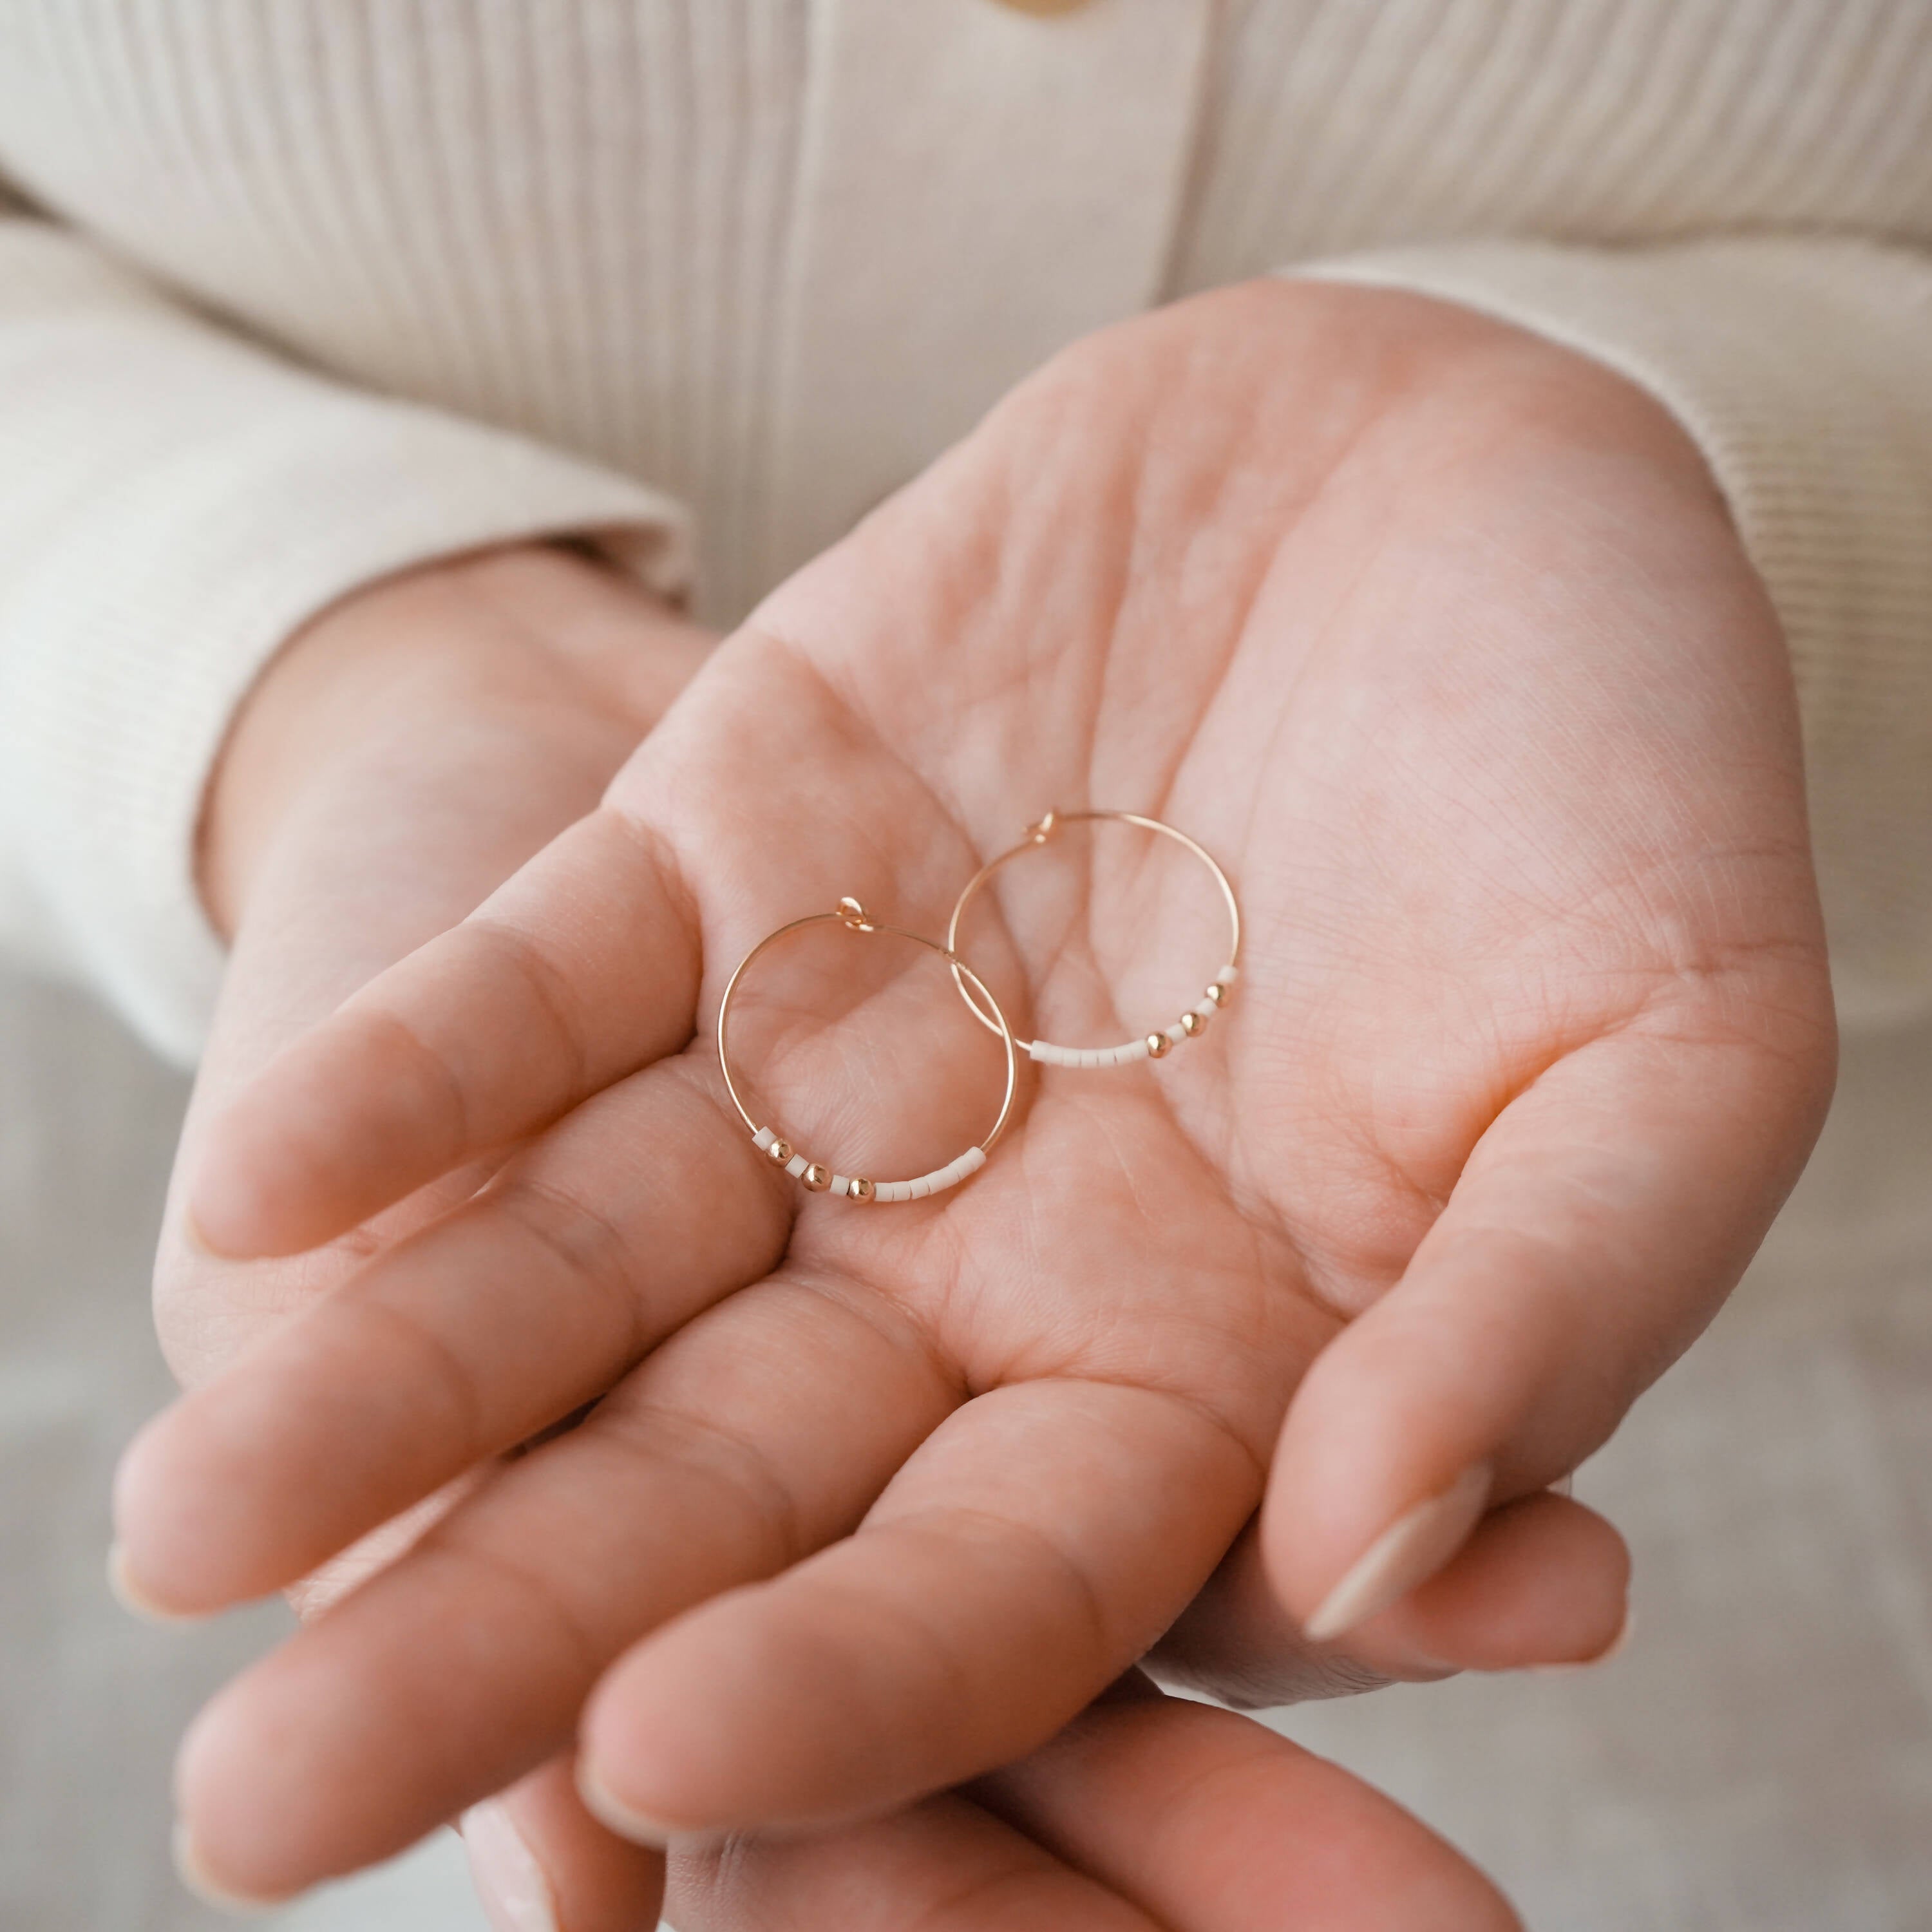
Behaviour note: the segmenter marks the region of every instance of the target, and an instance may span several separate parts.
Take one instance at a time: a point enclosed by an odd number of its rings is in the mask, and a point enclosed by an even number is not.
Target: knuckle
[[[576,1193],[542,1175],[525,1172],[502,1187],[494,1196],[495,1210],[530,1240],[573,1287],[622,1310],[633,1323],[640,1324],[644,1316],[639,1288],[639,1259],[626,1229]],[[644,1337],[639,1333],[636,1354],[642,1354]]]
[[[517,928],[478,916],[470,922],[472,936],[487,950],[496,952],[517,989],[517,1003],[523,1021],[539,1027],[566,1070],[568,1091],[585,1091],[590,1083],[591,1057],[583,1010],[568,974],[534,936]]]

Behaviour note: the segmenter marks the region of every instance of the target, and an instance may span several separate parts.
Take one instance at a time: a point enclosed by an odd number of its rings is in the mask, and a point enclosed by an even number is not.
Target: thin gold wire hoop
[[[1003,1011],[984,982],[950,947],[919,934],[873,921],[858,900],[848,896],[832,912],[810,914],[780,926],[757,944],[740,961],[724,989],[718,1017],[718,1048],[721,1071],[730,1100],[759,1149],[812,1192],[828,1192],[858,1202],[889,1202],[925,1198],[954,1186],[979,1169],[1008,1124],[1017,1089],[1018,1049]],[[999,1110],[990,1132],[946,1166],[908,1180],[878,1181],[863,1176],[845,1176],[799,1153],[769,1124],[759,1122],[748,1107],[731,1066],[728,1039],[731,1003],[747,969],[766,951],[803,928],[834,922],[858,934],[886,935],[905,940],[941,956],[964,992],[969,986],[986,1000],[986,1009],[974,1005],[974,1016],[999,1034],[1004,1046],[1006,1079]]]
[[[1209,1019],[1226,1004],[1239,971],[1241,926],[1238,903],[1232,884],[1220,864],[1196,841],[1168,824],[1138,814],[1119,810],[1050,811],[1028,829],[1023,841],[987,862],[962,890],[949,922],[946,950],[955,960],[961,924],[970,902],[1003,866],[1046,845],[1062,826],[1076,822],[1108,821],[1126,824],[1166,837],[1188,850],[1208,869],[1220,890],[1230,922],[1228,957],[1198,1003],[1172,1024],[1117,1046],[1099,1048],[1066,1048],[1041,1040],[1015,1041],[1016,1048],[1039,1064],[1087,1069],[1122,1065],[1144,1058],[1162,1059],[1174,1046],[1203,1032]],[[986,988],[975,976],[970,986],[956,964],[952,976],[968,1007],[982,1024],[995,1031],[1006,1030],[1003,1013],[997,1023],[990,1015],[998,1009],[982,1004],[974,994]]]

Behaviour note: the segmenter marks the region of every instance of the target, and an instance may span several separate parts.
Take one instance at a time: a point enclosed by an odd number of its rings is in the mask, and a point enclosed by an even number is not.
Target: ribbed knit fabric
[[[1624,370],[1675,408],[1711,457],[1790,634],[1802,684],[1819,844],[1848,1014],[1882,1016],[1932,1000],[1932,339],[1924,247],[1932,242],[1932,8],[1904,0],[1107,0],[1050,20],[968,0],[0,0],[0,166],[41,214],[0,225],[0,940],[87,972],[170,1051],[193,1049],[220,963],[192,896],[191,835],[205,773],[236,700],[283,637],[330,599],[390,569],[500,537],[594,527],[674,573],[680,503],[695,526],[700,610],[729,622],[1069,334],[1149,300],[1304,263],[1427,290],[1544,331]]]
[[[372,580],[422,556],[546,532],[596,533],[668,591],[688,574],[680,510],[644,486],[516,436],[410,405],[377,403],[232,344],[161,302],[138,282],[50,228],[18,223],[0,230],[8,322],[0,337],[0,814],[20,841],[32,934],[44,954],[65,934],[71,955],[152,1040],[181,1055],[194,1049],[201,1003],[184,1010],[179,990],[211,987],[220,966],[212,934],[183,880],[207,773],[232,710],[269,652],[347,583]]]

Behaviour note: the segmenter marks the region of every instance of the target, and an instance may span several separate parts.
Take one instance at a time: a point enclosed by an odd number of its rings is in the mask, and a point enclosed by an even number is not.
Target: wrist
[[[429,762],[453,728],[483,716],[512,716],[532,733],[565,728],[596,735],[613,770],[680,690],[710,646],[711,638],[644,587],[592,558],[560,546],[530,544],[436,562],[360,589],[326,608],[293,634],[265,670],[236,713],[208,779],[196,850],[197,885],[216,931],[231,939],[280,833],[319,789],[355,782],[355,769],[397,756]]]

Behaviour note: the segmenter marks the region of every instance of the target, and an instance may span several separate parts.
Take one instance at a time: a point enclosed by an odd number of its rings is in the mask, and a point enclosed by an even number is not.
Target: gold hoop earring
[[[1061,826],[1073,822],[1110,821],[1126,824],[1162,836],[1184,848],[1208,868],[1219,888],[1229,919],[1229,943],[1226,958],[1199,1000],[1173,1024],[1117,1046],[1098,1048],[1068,1048],[1040,1040],[1015,1041],[1017,1049],[1040,1064],[1087,1069],[1124,1065],[1142,1059],[1162,1059],[1176,1046],[1204,1032],[1208,1020],[1226,1004],[1239,969],[1241,920],[1234,889],[1222,868],[1197,842],[1168,824],[1141,814],[1118,811],[1048,812],[1028,830],[1024,840],[986,862],[962,890],[949,922],[946,949],[956,954],[961,924],[970,902],[1002,866],[1046,844]],[[953,976],[966,1003],[982,1024],[999,1031],[1006,1028],[1003,1015],[998,1024],[976,995],[976,979],[970,986],[956,965]]]
[[[1018,1048],[1003,1012],[982,981],[948,947],[917,934],[873,921],[858,900],[848,896],[833,912],[811,914],[779,927],[746,953],[730,977],[721,1000],[718,1022],[718,1047],[721,1070],[730,1098],[758,1148],[810,1192],[832,1193],[860,1203],[902,1202],[928,1198],[957,1185],[977,1171],[1006,1126],[1013,1106],[1017,1083]],[[881,934],[904,940],[941,956],[962,988],[971,988],[986,1003],[974,1011],[1004,1042],[1006,1061],[1006,1087],[996,1119],[984,1138],[942,1168],[908,1180],[878,1181],[862,1176],[848,1177],[801,1154],[770,1124],[759,1122],[746,1106],[729,1058],[728,1034],[731,1004],[746,970],[766,950],[806,928],[831,922],[861,934]]]

